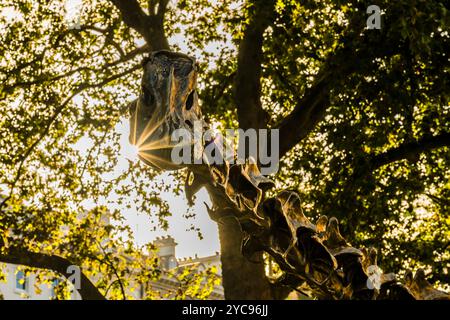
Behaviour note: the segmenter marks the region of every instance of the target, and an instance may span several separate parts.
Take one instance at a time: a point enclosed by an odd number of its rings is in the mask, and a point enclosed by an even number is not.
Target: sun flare
[[[136,146],[129,143],[127,143],[123,148],[122,153],[123,151],[123,156],[133,162],[135,162],[138,160],[139,148]]]

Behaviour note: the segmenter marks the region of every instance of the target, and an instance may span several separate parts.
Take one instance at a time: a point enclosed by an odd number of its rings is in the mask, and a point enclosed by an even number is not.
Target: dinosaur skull
[[[196,120],[204,127],[196,90],[197,68],[195,60],[187,55],[166,51],[158,51],[153,53],[143,62],[144,74],[142,79],[140,96],[130,105],[130,143],[137,146],[139,157],[143,162],[153,167],[165,170],[180,169],[183,165],[175,164],[171,158],[171,152],[177,143],[170,140],[173,133],[176,129],[185,129],[192,133]]]

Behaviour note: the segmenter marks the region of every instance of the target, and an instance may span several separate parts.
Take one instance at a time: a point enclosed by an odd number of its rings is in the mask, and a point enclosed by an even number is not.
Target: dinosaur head
[[[201,112],[196,91],[197,67],[195,60],[187,55],[166,51],[156,51],[143,61],[144,70],[139,97],[130,105],[130,143],[137,146],[139,158],[147,164],[153,167],[165,170],[180,169],[183,165],[176,165],[171,158],[171,151],[178,142],[171,141],[172,133],[178,129],[185,129],[192,133],[196,120],[203,124]]]

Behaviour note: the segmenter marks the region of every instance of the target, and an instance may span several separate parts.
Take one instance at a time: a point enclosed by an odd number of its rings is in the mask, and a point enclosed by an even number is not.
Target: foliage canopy
[[[219,123],[219,128],[280,128],[282,161],[276,180],[278,189],[288,188],[300,191],[306,216],[317,217],[323,214],[337,217],[343,224],[343,234],[355,245],[374,246],[380,251],[381,268],[397,272],[422,267],[441,285],[450,284],[450,200],[449,13],[446,1],[405,0],[377,2],[383,11],[381,31],[365,29],[367,3],[363,1],[324,0],[320,1],[184,1],[131,1],[156,18],[143,34],[138,14],[133,23],[117,1],[95,0],[83,1],[80,28],[69,29],[64,17],[65,1],[4,0],[0,7],[0,192],[4,198],[0,206],[0,250],[16,247],[23,251],[61,256],[92,271],[98,269],[108,276],[96,284],[104,294],[111,284],[116,291],[109,296],[121,299],[120,286],[113,281],[135,268],[143,270],[139,277],[157,278],[158,268],[154,261],[142,261],[141,249],[133,245],[133,236],[123,217],[123,212],[132,206],[146,214],[162,227],[167,225],[168,205],[160,197],[160,191],[171,187],[156,178],[159,173],[139,163],[120,159],[120,135],[114,128],[127,114],[127,104],[140,91],[141,59],[157,47],[150,33],[162,26],[172,48],[196,57],[200,66],[199,93],[203,111],[209,120]],[[114,224],[101,225],[101,217],[108,212]],[[124,260],[123,254],[137,257],[135,267]],[[183,172],[173,174],[180,182]],[[180,192],[181,181],[173,192]]]

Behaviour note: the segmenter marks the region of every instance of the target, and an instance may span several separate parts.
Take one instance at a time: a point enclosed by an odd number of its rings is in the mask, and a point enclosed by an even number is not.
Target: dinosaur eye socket
[[[194,98],[195,90],[193,90],[189,95],[186,101],[186,110],[190,110],[192,107],[194,102]]]
[[[154,102],[154,97],[150,90],[148,89],[144,86],[142,86],[143,100],[146,105],[152,105]]]

